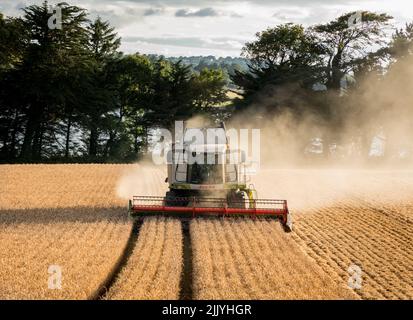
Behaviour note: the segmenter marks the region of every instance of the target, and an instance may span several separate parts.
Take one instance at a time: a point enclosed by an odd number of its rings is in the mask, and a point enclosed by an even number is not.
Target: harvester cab
[[[168,176],[167,180],[170,190],[167,194],[167,198],[173,199],[175,197],[205,197],[220,198],[224,197],[229,199],[238,200],[249,199],[253,200],[254,190],[247,188],[246,159],[245,152],[238,150],[231,150],[229,145],[224,125],[220,128],[189,128],[185,130],[184,137],[196,137],[197,139],[184,139],[183,143],[174,143],[168,157]]]
[[[174,141],[168,153],[167,169],[168,175],[166,181],[169,185],[169,190],[164,197],[149,197],[137,196],[129,201],[129,211],[134,216],[161,214],[196,217],[213,215],[224,216],[274,217],[280,219],[286,231],[292,231],[292,223],[286,200],[268,200],[258,199],[257,192],[251,183],[248,186],[249,176],[247,172],[248,167],[245,150],[231,149],[225,126],[223,123],[220,128],[185,128],[182,139]]]

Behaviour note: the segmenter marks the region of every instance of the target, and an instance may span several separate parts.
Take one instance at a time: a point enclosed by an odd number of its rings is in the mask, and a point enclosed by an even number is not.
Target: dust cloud
[[[278,90],[267,90],[258,101],[244,112],[239,113],[226,123],[227,129],[261,129],[260,156],[261,160],[260,171],[249,179],[258,191],[259,198],[277,198],[290,200],[291,206],[299,210],[314,206],[324,206],[353,195],[359,198],[363,195],[373,201],[378,201],[389,193],[389,182],[399,193],[391,193],[391,198],[410,197],[410,192],[402,192],[403,186],[413,185],[413,179],[411,170],[413,145],[413,58],[409,57],[395,63],[384,77],[378,79],[376,74],[367,75],[355,88],[349,88],[346,93],[334,98],[328,97],[332,109],[339,109],[340,121],[329,125],[328,119],[317,117],[315,111],[317,105],[296,87],[289,87]],[[117,194],[123,198],[129,198],[134,195],[164,195],[169,184],[164,183],[166,176],[166,165],[156,167],[149,158],[135,165],[122,176],[117,187]],[[269,116],[265,109],[276,100],[291,104],[282,112]],[[188,127],[209,127],[212,123],[204,117],[198,116],[187,122]],[[374,153],[374,145],[382,144],[380,152]]]
[[[146,158],[138,163],[129,166],[125,169],[118,182],[116,191],[118,197],[125,200],[132,199],[133,196],[164,196],[167,190],[168,185],[165,181],[167,174],[166,166],[162,166],[154,165],[150,159]]]
[[[380,168],[397,169],[410,167],[413,163],[413,56],[394,63],[382,78],[372,72],[359,81],[356,85],[334,95],[324,92],[315,93],[315,98],[309,96],[308,91],[296,89],[299,86],[288,86],[281,88],[266,88],[246,110],[235,115],[227,125],[228,128],[255,128],[261,130],[261,166],[273,168],[316,168],[320,166],[330,168]]]
[[[399,61],[392,66],[384,77],[379,77],[373,73],[369,74],[354,87],[337,97],[325,96],[332,109],[336,108],[339,121],[328,122],[328,118],[317,117],[315,112],[316,106],[305,94],[298,92],[296,87],[288,87],[278,90],[267,89],[252,106],[236,116],[227,124],[227,128],[257,128],[261,130],[261,163],[260,170],[251,180],[258,192],[258,198],[279,199],[288,199],[292,211],[303,212],[336,204],[351,199],[358,203],[400,203],[411,198],[413,183],[413,115],[413,56]],[[277,105],[272,106],[274,100],[289,103],[294,103],[296,108],[286,105],[285,111],[277,112],[271,117],[266,112],[269,106],[277,109]]]

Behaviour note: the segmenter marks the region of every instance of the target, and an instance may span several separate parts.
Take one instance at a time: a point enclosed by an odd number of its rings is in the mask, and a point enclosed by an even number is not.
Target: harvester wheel
[[[232,208],[245,209],[247,208],[247,202],[248,196],[245,192],[241,191],[237,192],[234,192],[232,193],[227,197],[228,207]]]
[[[165,204],[166,206],[177,207],[184,207],[188,205],[188,201],[183,200],[182,198],[173,191],[168,191],[165,196]]]
[[[165,200],[165,205],[168,206],[176,206],[176,200],[175,200],[176,198],[173,192],[169,191],[166,193]]]

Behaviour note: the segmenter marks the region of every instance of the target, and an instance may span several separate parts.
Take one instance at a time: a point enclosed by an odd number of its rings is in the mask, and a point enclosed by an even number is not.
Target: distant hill
[[[165,57],[160,55],[150,54],[148,57],[155,60],[160,58],[164,58],[164,59],[174,63],[180,61],[186,65],[190,66],[195,72],[200,72],[203,68],[218,69],[222,69],[227,74],[229,82],[229,86],[231,87],[230,78],[229,76],[234,74],[235,70],[244,71],[248,71],[248,64],[249,60],[244,58],[238,57],[220,57],[218,58],[214,56],[192,56],[186,57],[182,56],[178,57]]]

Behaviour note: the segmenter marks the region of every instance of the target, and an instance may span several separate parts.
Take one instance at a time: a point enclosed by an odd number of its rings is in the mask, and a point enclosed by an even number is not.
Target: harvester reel
[[[275,218],[280,219],[286,232],[292,231],[292,223],[291,216],[288,209],[287,201],[283,200],[263,199],[245,199],[240,192],[239,197],[244,198],[241,202],[236,203],[236,199],[229,202],[227,198],[187,197],[174,197],[173,193],[169,193],[167,197],[159,197],[141,196],[133,197],[129,205],[131,215],[135,217],[140,217],[159,214],[163,215],[191,217],[194,218],[198,216],[231,216],[235,217],[242,216],[249,216],[255,218],[259,217],[264,218]]]

